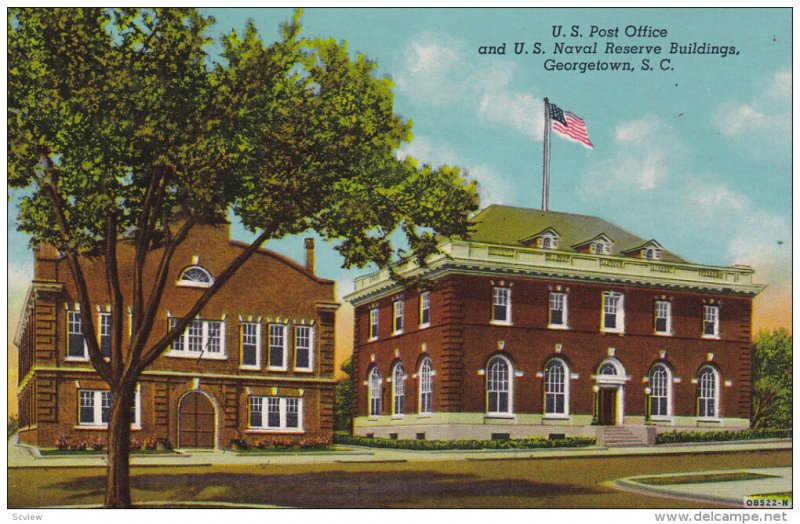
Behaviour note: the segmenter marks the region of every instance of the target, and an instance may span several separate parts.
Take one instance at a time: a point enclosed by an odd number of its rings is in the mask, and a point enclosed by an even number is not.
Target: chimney
[[[313,274],[315,273],[315,246],[313,238],[305,238],[305,266],[308,271]]]

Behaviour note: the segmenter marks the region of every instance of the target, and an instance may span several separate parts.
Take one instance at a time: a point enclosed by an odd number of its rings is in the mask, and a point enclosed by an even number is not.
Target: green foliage
[[[656,439],[656,444],[686,443],[684,442],[705,442],[728,441],[751,440],[781,438],[791,438],[792,434],[792,429],[759,429],[755,430],[723,431],[709,431],[705,432],[697,431],[679,431],[659,433]]]
[[[17,432],[19,428],[19,420],[17,416],[10,416],[7,421],[7,437],[9,437],[13,434]]]
[[[469,450],[492,449],[530,449],[576,447],[584,447],[596,444],[596,439],[585,437],[568,437],[561,439],[547,439],[540,437],[535,437],[519,439],[497,440],[426,440],[371,438],[338,434],[334,434],[334,443],[338,444],[409,450]]]
[[[755,429],[766,428],[790,428],[792,423],[792,337],[785,329],[781,328],[774,331],[762,331],[758,333],[752,349],[753,395],[753,409],[751,417],[751,427]]]
[[[353,370],[352,357],[340,365],[340,369],[349,376],[336,382],[335,399],[334,427],[336,431],[346,431],[350,432],[352,423],[354,395],[355,395],[354,384],[352,376]]]

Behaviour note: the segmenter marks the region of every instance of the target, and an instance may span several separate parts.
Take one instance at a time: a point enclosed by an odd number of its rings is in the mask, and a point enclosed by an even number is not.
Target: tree
[[[475,183],[466,181],[458,168],[419,165],[412,159],[399,160],[395,153],[401,144],[411,139],[411,123],[393,113],[392,81],[375,75],[376,64],[361,54],[351,57],[345,42],[301,38],[300,11],[282,28],[279,40],[266,46],[251,22],[242,36],[234,32],[223,37],[221,57],[209,57],[207,32],[214,20],[193,9],[13,9],[8,14],[8,181],[19,197],[19,229],[32,235],[32,244],[50,243],[62,253],[77,286],[82,311],[92,305],[84,274],[85,261],[94,257],[104,261],[112,319],[111,358],[105,361],[97,342],[95,321],[87,314],[81,323],[92,365],[109,387],[113,400],[109,426],[106,507],[130,507],[129,468],[130,410],[139,374],[152,364],[226,282],[268,240],[312,230],[336,244],[346,266],[387,265],[399,255],[423,260],[436,251],[436,235],[467,236],[469,214],[478,208]],[[195,225],[222,222],[232,214],[255,239],[179,319],[167,335],[154,335],[154,322],[175,251]],[[122,238],[133,243],[132,296],[122,296],[116,245]],[[122,342],[123,304],[131,304],[133,324],[129,343]],[[155,267],[155,278],[144,280],[145,267]],[[398,238],[406,244],[407,252],[394,247]]]
[[[353,374],[353,368],[352,357],[340,365],[340,370],[347,374],[347,377],[337,381],[335,391],[335,430],[343,430],[352,431],[354,389]]]
[[[792,428],[792,337],[785,329],[781,328],[774,331],[760,331],[757,336],[752,348],[753,398],[753,409],[751,419],[751,425],[752,429],[771,428]]]

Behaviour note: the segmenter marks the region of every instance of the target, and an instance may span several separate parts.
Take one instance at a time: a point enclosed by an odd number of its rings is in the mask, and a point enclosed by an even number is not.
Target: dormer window
[[[593,238],[578,244],[571,246],[577,251],[591,254],[604,255],[610,255],[611,253],[612,240],[604,234],[601,234]]]
[[[590,253],[597,254],[606,254],[610,251],[607,243],[601,240],[599,240],[592,243],[590,249]]]
[[[520,241],[520,243],[526,246],[541,249],[558,249],[558,243],[560,236],[553,228],[547,228],[547,229]]]
[[[212,285],[213,279],[210,273],[205,269],[200,266],[190,266],[184,270],[178,280],[177,285],[188,287],[208,287]]]
[[[662,254],[663,250],[660,244],[654,240],[650,240],[644,244],[624,251],[623,254],[627,256],[641,259],[658,261],[662,260]]]

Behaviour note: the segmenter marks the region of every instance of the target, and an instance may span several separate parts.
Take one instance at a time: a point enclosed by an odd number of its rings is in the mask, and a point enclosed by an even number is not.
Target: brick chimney
[[[308,271],[313,274],[315,273],[315,243],[313,238],[305,238],[305,266]]]

